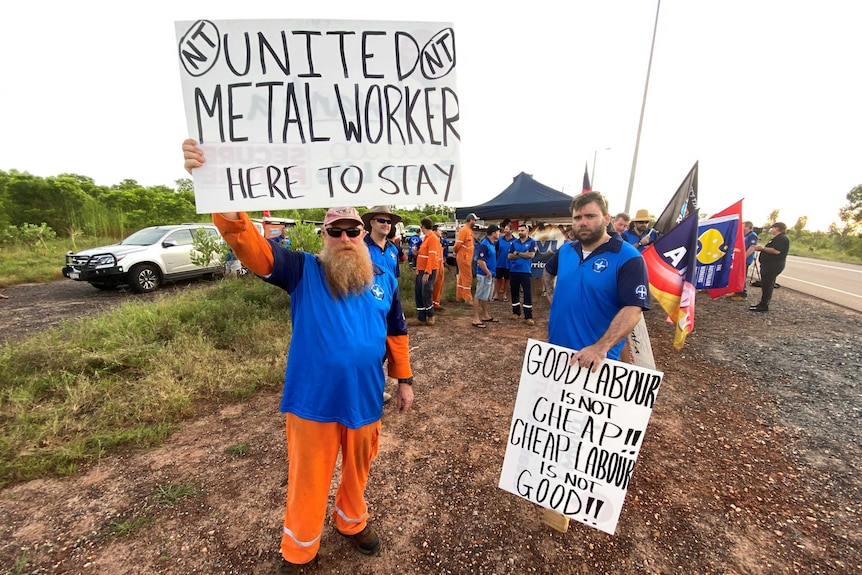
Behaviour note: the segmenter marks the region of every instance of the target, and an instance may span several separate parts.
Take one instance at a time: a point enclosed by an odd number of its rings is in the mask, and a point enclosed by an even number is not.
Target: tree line
[[[175,181],[176,188],[161,185],[145,187],[131,178],[111,186],[97,186],[92,178],[75,174],[41,177],[24,172],[0,170],[0,230],[4,230],[7,238],[16,231],[38,227],[48,231],[52,237],[66,238],[84,236],[122,238],[139,229],[154,225],[208,221],[210,217],[196,213],[192,179],[180,179]],[[406,224],[417,223],[424,217],[429,216],[435,221],[446,221],[453,209],[440,206],[418,206],[409,210],[399,210]],[[273,211],[272,216],[322,223],[326,208]],[[261,213],[253,213],[252,217],[260,217]]]

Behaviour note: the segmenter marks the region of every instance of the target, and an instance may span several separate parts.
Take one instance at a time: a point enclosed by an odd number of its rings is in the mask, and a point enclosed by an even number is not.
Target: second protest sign
[[[529,339],[527,345],[499,487],[572,519],[609,533],[614,533],[653,406],[663,378],[663,373],[611,360],[604,361],[595,372],[568,364],[575,351],[536,340]]]

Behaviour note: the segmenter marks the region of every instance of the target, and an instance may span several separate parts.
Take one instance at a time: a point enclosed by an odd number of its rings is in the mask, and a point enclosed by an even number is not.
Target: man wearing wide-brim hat
[[[399,262],[402,254],[401,248],[389,240],[390,234],[395,225],[403,220],[400,216],[392,212],[390,206],[374,206],[361,216],[363,222],[368,233],[364,240],[374,263],[397,278],[400,276]]]
[[[648,210],[640,208],[632,219],[632,227],[623,233],[623,239],[634,246],[641,252],[657,239],[657,231],[648,227],[651,220]]]

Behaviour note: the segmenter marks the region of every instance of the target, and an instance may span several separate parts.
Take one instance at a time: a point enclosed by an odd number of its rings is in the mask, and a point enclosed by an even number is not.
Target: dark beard
[[[596,243],[604,236],[605,232],[604,226],[600,226],[595,228],[576,231],[576,236],[582,245],[590,246]]]

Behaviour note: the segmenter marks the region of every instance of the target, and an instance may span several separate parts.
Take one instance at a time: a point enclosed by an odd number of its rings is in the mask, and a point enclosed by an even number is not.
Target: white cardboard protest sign
[[[202,20],[176,22],[177,51],[189,137],[197,140],[206,157],[206,164],[193,172],[198,213],[391,204],[436,204],[461,200],[459,104],[456,83],[456,50],[454,29],[450,23],[319,20]]]
[[[569,364],[573,350],[531,339],[527,343],[519,388],[498,487],[573,519],[610,534],[614,533],[644,434],[663,376],[661,372],[611,360],[604,361],[595,373]]]

